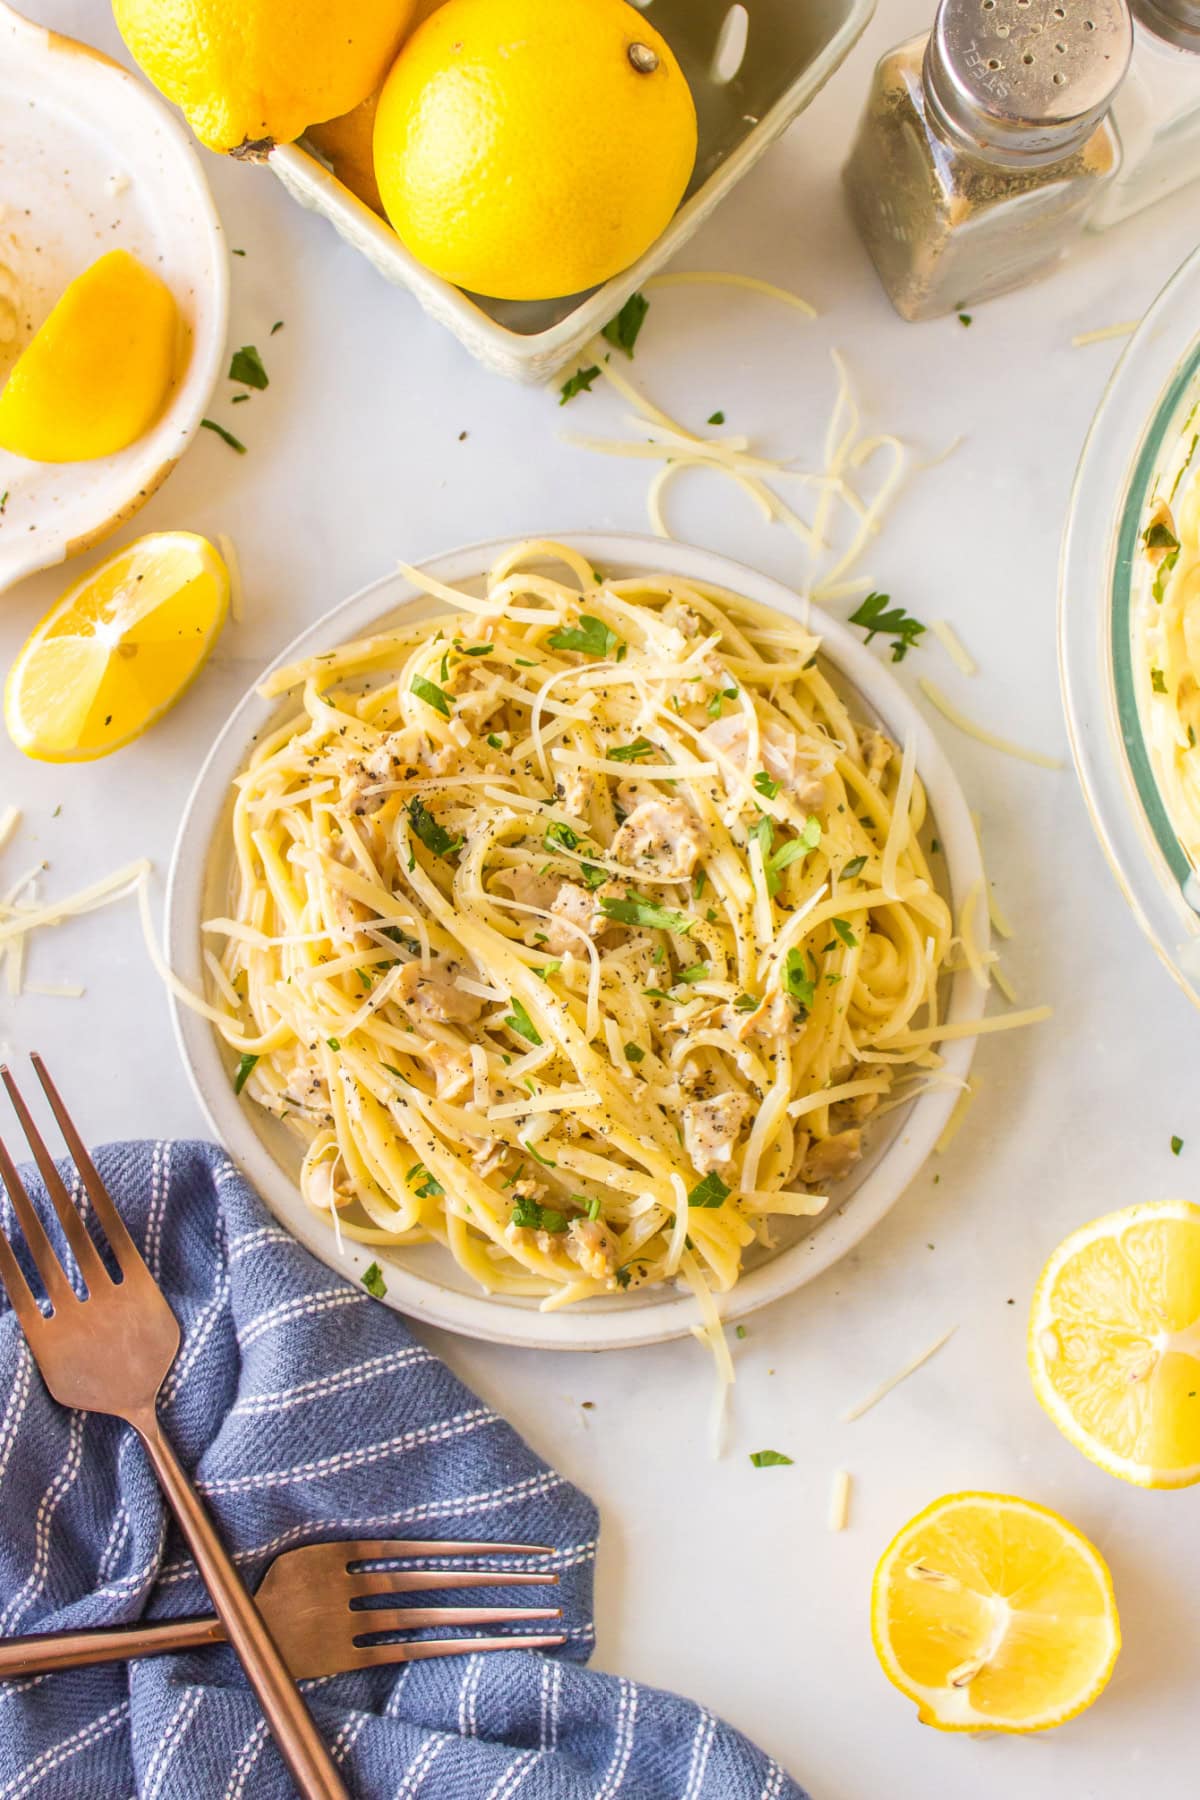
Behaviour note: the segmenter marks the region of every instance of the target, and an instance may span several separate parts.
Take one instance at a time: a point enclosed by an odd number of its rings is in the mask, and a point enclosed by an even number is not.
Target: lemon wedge
[[[68,286],[17,361],[0,395],[0,448],[32,461],[67,463],[99,458],[121,450],[141,437],[159,417],[177,371],[182,328],[175,301],[168,286],[127,251],[118,249],[101,256]]]
[[[1072,1234],[1055,1250],[1038,1283],[1031,1311],[1028,1352],[1031,1377],[1039,1401],[1069,1440],[1103,1468],[1126,1480],[1146,1487],[1184,1487],[1200,1481],[1200,1207],[1180,1199],[1133,1206],[1106,1216]]]
[[[919,1721],[944,1731],[1029,1733],[1061,1724],[1091,1704],[1106,1685],[1120,1647],[1119,1621],[1109,1572],[1098,1552],[1074,1527],[1049,1509],[1014,1497],[987,1493],[956,1493],[936,1501],[902,1528],[879,1561],[872,1588],[872,1633],[877,1655],[890,1681],[917,1703]]]
[[[223,559],[205,538],[191,533],[173,532],[147,535],[106,560],[65,593],[35,629],[14,662],[5,687],[4,720],[14,744],[30,758],[57,763],[99,758],[137,738],[178,700],[205,662],[227,616],[230,580]]]

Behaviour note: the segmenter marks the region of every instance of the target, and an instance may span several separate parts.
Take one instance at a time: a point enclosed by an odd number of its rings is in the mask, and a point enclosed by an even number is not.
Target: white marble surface
[[[548,1357],[438,1338],[437,1349],[602,1506],[598,1664],[695,1695],[759,1739],[821,1800],[1009,1800],[1192,1794],[1197,1678],[1195,1496],[1137,1493],[1095,1470],[1063,1441],[1037,1407],[1024,1372],[1025,1307],[1044,1256],[1069,1228],[1109,1208],[1171,1193],[1200,1199],[1200,1129],[1193,1076],[1200,1023],[1139,934],[1101,858],[1072,773],[1051,774],[998,756],[940,726],[982,816],[993,876],[1019,933],[1006,961],[1023,999],[1051,1001],[1055,1019],[1031,1033],[985,1041],[976,1060],[982,1092],[957,1140],[854,1257],[752,1322],[738,1357],[731,1453],[715,1465],[707,1448],[708,1369],[693,1343],[602,1357]],[[0,743],[0,796],[27,809],[27,828],[3,856],[4,876],[45,855],[56,892],[146,853],[164,870],[177,816],[200,757],[237,694],[295,630],[389,565],[492,534],[643,525],[644,468],[564,448],[559,431],[609,429],[621,409],[597,394],[560,413],[552,397],[494,379],[280,190],[266,171],[206,159],[235,257],[233,341],[263,348],[272,386],[246,406],[212,405],[250,446],[241,459],[207,433],[135,525],[229,532],[240,548],[250,602],[195,690],[149,738],[106,762],[68,771],[28,764]],[[691,249],[684,266],[746,270],[802,289],[822,311],[815,325],[725,290],[665,292],[655,300],[633,373],[696,422],[717,408],[770,445],[813,454],[832,390],[827,347],[844,348],[871,420],[935,454],[961,433],[961,449],[910,483],[864,570],[919,616],[953,619],[982,669],[965,681],[932,643],[901,668],[906,683],[925,670],[990,724],[1065,754],[1055,655],[1055,572],[1062,515],[1083,432],[1120,346],[1071,349],[1071,334],[1138,315],[1195,241],[1197,193],[1092,244],[1045,284],[975,311],[974,324],[903,325],[890,311],[845,218],[836,177],[875,55],[927,17],[924,0],[886,0],[867,42]],[[1015,1491],[1060,1508],[1094,1538],[1112,1563],[1126,1642],[1111,1688],[1092,1713],[1041,1740],[955,1740],[925,1731],[878,1671],[866,1628],[870,1570],[893,1529],[937,1494],[966,1486]],[[49,1054],[90,1137],[199,1132],[202,1123],[178,1064],[162,994],[128,906],[48,935],[30,955],[35,978],[87,980],[83,1002],[0,998],[0,1039]],[[677,531],[787,577],[796,570],[793,539],[762,524],[734,490],[699,477],[680,483],[671,504]],[[949,1324],[960,1329],[935,1362],[858,1424],[841,1424],[841,1411]],[[64,579],[32,579],[0,602],[0,658],[5,664]],[[106,11],[93,0],[27,0],[37,17],[121,53]],[[850,1530],[826,1535],[828,1483],[839,1466],[855,1476]],[[793,1469],[754,1471],[746,1452],[769,1445],[794,1455]]]

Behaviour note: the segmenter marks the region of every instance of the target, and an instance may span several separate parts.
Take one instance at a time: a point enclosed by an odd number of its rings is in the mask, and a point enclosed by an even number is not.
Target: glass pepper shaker
[[[1121,148],[1121,165],[1087,224],[1099,231],[1164,198],[1200,176],[1200,0],[1131,0],[1134,22],[1134,48],[1130,69],[1113,105],[1112,117]]]
[[[1117,138],[1107,113],[1130,60],[1133,24],[1124,0],[941,0],[931,33],[900,45],[880,61],[844,178],[853,217],[894,307],[908,320],[936,317],[1017,287],[1052,268],[1079,231],[1120,163]]]

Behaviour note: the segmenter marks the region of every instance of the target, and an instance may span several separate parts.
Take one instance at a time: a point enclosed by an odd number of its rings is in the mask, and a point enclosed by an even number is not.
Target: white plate
[[[606,1297],[561,1312],[540,1313],[534,1300],[482,1294],[440,1245],[391,1254],[347,1242],[340,1257],[330,1228],[303,1202],[295,1182],[300,1150],[289,1133],[268,1115],[234,1097],[227,1051],[209,1022],[172,1000],[176,1033],[193,1086],[214,1130],[280,1222],[322,1261],[354,1280],[375,1260],[385,1269],[388,1303],[406,1314],[469,1336],[519,1346],[588,1350],[631,1347],[684,1335],[698,1319],[695,1300],[670,1288]],[[775,581],[710,552],[638,536],[572,532],[561,539],[610,573],[657,571],[720,586],[795,618],[823,639],[823,657],[866,716],[878,718],[897,742],[912,732],[956,911],[983,871],[974,827],[957,779],[930,729],[890,673],[849,630]],[[803,1285],[844,1255],[891,1208],[927,1158],[950,1115],[957,1093],[950,1087],[926,1092],[882,1121],[867,1156],[808,1234],[747,1271],[722,1304],[723,1317],[733,1321]],[[225,907],[229,862],[225,841],[232,779],[243,767],[255,738],[287,713],[288,702],[266,702],[251,690],[235,710],[201,770],[181,820],[166,901],[167,953],[175,969],[193,988],[203,987],[200,921]],[[295,640],[274,667],[384,628],[403,609],[410,618],[446,610],[413,590],[399,575],[390,575],[349,599]],[[425,565],[443,583],[475,582],[507,545],[495,542],[455,551]],[[969,975],[959,974],[952,981],[947,1017],[955,1023],[980,1018],[987,997]],[[943,1054],[948,1075],[966,1078],[975,1040],[949,1042]]]
[[[94,461],[60,465],[30,462],[0,450],[0,493],[8,495],[0,521],[0,593],[33,571],[59,563],[96,543],[137,511],[168,475],[197,429],[223,362],[228,310],[228,262],[223,233],[195,148],[181,123],[147,86],[91,48],[26,21],[0,1],[0,382],[68,283],[102,253],[123,246],[167,280],[192,339],[187,367],[159,423],[128,449]]]

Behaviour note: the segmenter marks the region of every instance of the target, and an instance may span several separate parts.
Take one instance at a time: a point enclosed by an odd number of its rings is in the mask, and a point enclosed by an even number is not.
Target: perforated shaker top
[[[1134,31],[1127,0],[941,0],[926,59],[927,81],[935,101],[955,127],[983,143],[1021,154],[1037,155],[1066,149],[1085,138],[1106,112],[1129,64]]]

